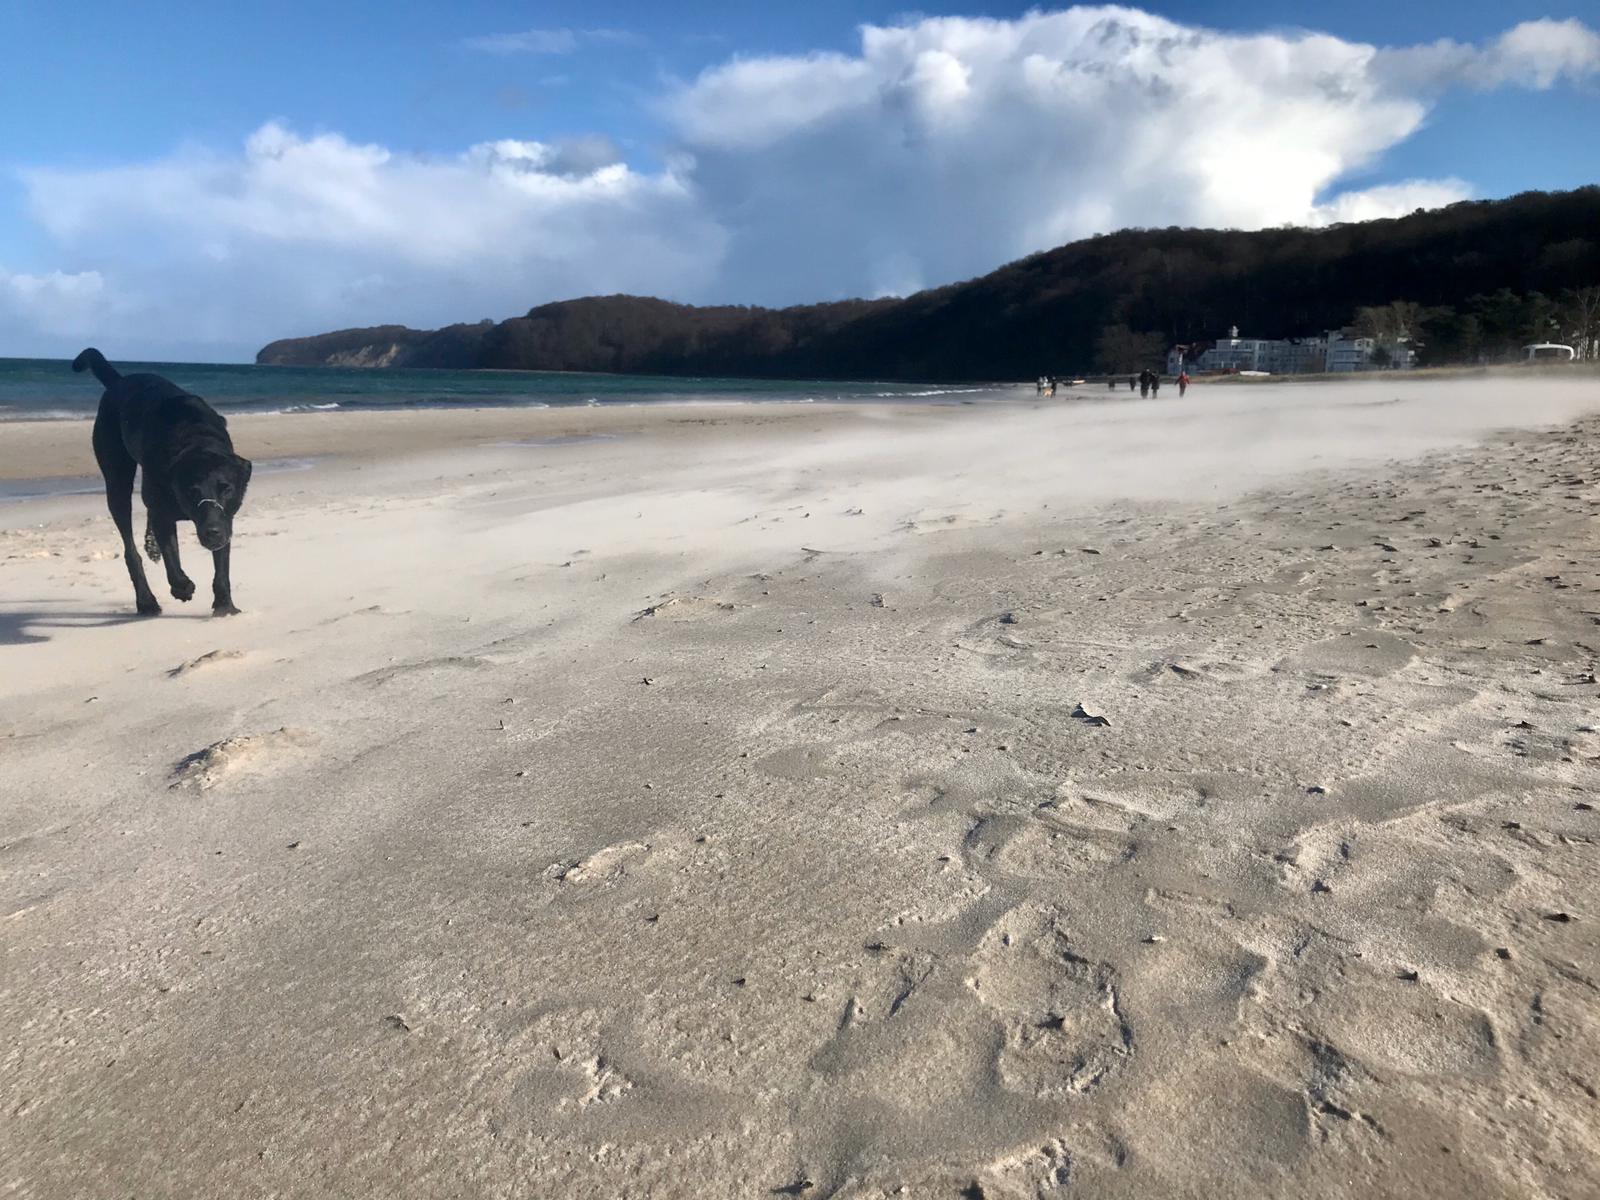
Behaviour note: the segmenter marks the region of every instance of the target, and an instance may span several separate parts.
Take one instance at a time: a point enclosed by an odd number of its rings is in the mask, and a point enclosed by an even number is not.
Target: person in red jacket
[[[1180,399],[1184,395],[1191,381],[1186,371],[1179,374],[1177,381],[1180,394]]]

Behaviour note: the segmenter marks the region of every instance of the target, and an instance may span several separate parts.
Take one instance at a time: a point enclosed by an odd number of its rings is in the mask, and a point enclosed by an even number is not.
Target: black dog
[[[142,469],[142,493],[148,520],[144,546],[152,561],[164,561],[171,594],[180,601],[189,601],[196,588],[180,567],[177,520],[193,520],[200,543],[214,555],[213,615],[236,615],[229,577],[229,548],[233,518],[241,506],[252,471],[252,463],[234,453],[224,418],[202,399],[153,374],[120,375],[96,348],[82,351],[72,363],[75,372],[91,370],[105,387],[93,430],[93,448],[105,481],[107,505],[124,543],[124,555],[140,614],[159,614],[160,606],[150,588],[132,536],[132,492],[136,467]]]

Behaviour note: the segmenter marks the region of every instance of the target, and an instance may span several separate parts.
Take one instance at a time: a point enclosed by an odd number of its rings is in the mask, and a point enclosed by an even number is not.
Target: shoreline
[[[1147,407],[1177,400],[1175,388],[1164,398],[1134,401],[1089,384],[1054,397],[1037,397],[1026,383],[998,388],[985,399],[942,399],[911,395],[831,401],[703,398],[637,403],[368,408],[291,412],[223,412],[240,453],[259,462],[290,458],[349,458],[369,460],[409,455],[433,449],[463,450],[507,438],[557,437],[585,433],[637,434],[743,422],[747,415],[757,426],[790,427],[805,421],[806,414],[853,414],[870,421],[873,413],[966,414],[1030,411],[1098,412],[1128,404],[1131,416],[1150,410],[1152,421],[1163,418]],[[1423,370],[1328,376],[1200,379],[1193,386],[1201,391],[1182,402],[1201,414],[1207,397],[1230,397],[1288,384],[1292,392],[1335,394],[1342,389],[1400,389],[1443,397],[1442,381],[1479,390],[1529,380],[1518,368],[1473,369],[1465,372]],[[96,472],[87,432],[93,413],[80,417],[0,421],[0,482],[87,477]],[[1540,383],[1589,385],[1600,372],[1535,368]]]
[[[789,403],[731,401],[681,404],[526,407],[505,406],[352,410],[306,413],[225,413],[236,450],[253,461],[305,458],[371,460],[407,456],[431,451],[471,449],[505,439],[562,437],[583,434],[637,435],[646,432],[669,435],[691,429],[741,424],[780,429],[815,414],[844,414],[882,408],[913,412],[946,411],[964,406],[924,403]],[[89,476],[96,471],[86,420],[9,421],[0,425],[0,481]]]

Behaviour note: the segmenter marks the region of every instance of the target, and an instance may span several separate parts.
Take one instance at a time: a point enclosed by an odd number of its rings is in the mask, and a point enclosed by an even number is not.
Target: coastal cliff
[[[397,324],[338,331],[309,337],[281,339],[261,348],[256,357],[257,365],[360,367],[368,368],[405,367],[469,368],[476,365],[483,340],[494,327],[494,322],[486,320],[479,323],[456,325],[435,331],[414,330]]]

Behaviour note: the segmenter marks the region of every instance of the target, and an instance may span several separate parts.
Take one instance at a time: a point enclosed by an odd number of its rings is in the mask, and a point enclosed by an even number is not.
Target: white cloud
[[[461,44],[468,49],[499,55],[533,54],[550,55],[568,54],[576,51],[582,41],[630,45],[642,45],[643,39],[632,31],[608,28],[577,30],[561,29],[534,29],[518,32],[477,36],[464,39]]]
[[[1481,48],[1446,39],[1426,45],[1383,51],[1376,67],[1393,85],[1421,91],[1437,91],[1460,85],[1485,90],[1511,85],[1545,91],[1564,81],[1579,81],[1600,73],[1600,34],[1574,19],[1561,21],[1543,19],[1522,23]]]
[[[533,54],[567,54],[577,49],[578,37],[571,29],[534,29],[518,32],[479,36],[464,39],[462,44],[469,49],[504,55],[528,53]]]
[[[1470,198],[1472,194],[1471,186],[1458,179],[1414,180],[1356,191],[1348,191],[1314,208],[1309,224],[1318,225],[1367,221],[1408,214],[1417,210],[1438,208]]]
[[[787,298],[885,290],[969,276],[1034,250],[1115,226],[1184,224],[1254,227],[1329,220],[1328,190],[1415,132],[1428,112],[1425,98],[1388,88],[1374,70],[1375,48],[1318,35],[1226,35],[1125,8],[1076,8],[1009,20],[943,18],[863,31],[859,54],[738,60],[710,70],[666,99],[665,114],[698,159],[696,176],[717,217],[734,232],[727,272],[735,299],[756,298],[761,277],[783,279]],[[1416,208],[1409,193],[1370,191],[1343,208],[1380,214],[1386,200]],[[1427,189],[1434,198],[1459,198],[1464,189],[1452,182]]]
[[[143,165],[86,170],[34,170],[23,173],[33,220],[78,260],[105,264],[103,286],[134,310],[112,331],[83,330],[108,342],[118,337],[248,348],[273,336],[386,320],[430,325],[513,314],[544,298],[610,290],[673,291],[704,288],[721,254],[724,234],[700,212],[681,163],[652,174],[633,171],[604,138],[554,144],[509,139],[475,146],[455,158],[433,160],[354,143],[332,133],[305,138],[274,122],[255,132],[237,157],[187,154]]]
[[[1223,34],[1121,7],[1080,7],[1010,20],[937,18],[862,29],[857,52],[731,59],[659,98],[667,166],[640,171],[605,136],[554,143],[505,138],[435,159],[267,123],[237,153],[193,152],[121,167],[32,169],[21,174],[34,220],[71,279],[95,279],[99,308],[77,294],[85,336],[158,347],[164,337],[238,353],[274,336],[384,321],[432,324],[510,314],[551,298],[623,290],[697,301],[783,302],[903,292],[980,273],[1010,259],[1090,233],[1131,225],[1271,226],[1368,219],[1451,202],[1472,193],[1461,179],[1416,180],[1351,191],[1346,182],[1412,135],[1447,88],[1551,87],[1600,73],[1600,36],[1578,22],[1529,22],[1480,47],[1451,42],[1389,50],[1315,34]],[[73,287],[15,283],[40,276],[0,276],[14,327],[26,309],[40,338],[59,329]],[[495,52],[557,53],[617,31],[541,30],[476,40]]]
[[[13,325],[27,325],[51,334],[71,336],[103,316],[107,301],[105,281],[97,271],[70,273],[55,271],[40,275],[9,272],[0,266],[0,335]]]
[[[759,150],[870,101],[876,84],[866,63],[831,53],[799,58],[739,59],[705,74],[691,87],[682,90],[666,106],[679,132],[688,140],[732,150]]]

